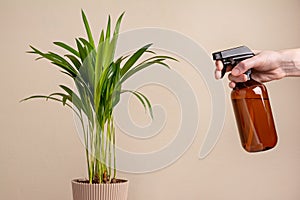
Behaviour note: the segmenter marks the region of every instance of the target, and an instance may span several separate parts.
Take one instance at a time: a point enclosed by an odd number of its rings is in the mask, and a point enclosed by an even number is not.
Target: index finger
[[[223,68],[224,67],[222,61],[218,60],[215,61],[216,69],[217,71],[221,71]]]

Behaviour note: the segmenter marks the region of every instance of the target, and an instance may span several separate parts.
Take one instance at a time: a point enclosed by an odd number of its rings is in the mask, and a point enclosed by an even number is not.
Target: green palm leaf
[[[80,116],[78,112],[69,104],[63,100],[53,97],[50,95],[46,96],[48,95],[35,95],[28,97],[21,100],[20,102],[22,102],[33,99],[45,99],[46,101],[51,100],[56,101],[62,103],[62,104],[68,106],[80,119]]]
[[[81,64],[79,60],[74,56],[72,55],[68,54],[66,55],[65,55],[73,64],[78,71],[79,71],[79,70],[81,66]]]
[[[61,47],[66,50],[70,52],[76,56],[79,57],[79,52],[73,48],[66,44],[62,42],[53,42],[54,44],[60,47]]]
[[[81,10],[83,22],[84,22],[85,29],[89,40],[89,42],[94,49],[95,47],[95,46],[93,38],[89,24],[85,14],[83,10]]]
[[[149,62],[143,62],[140,64],[136,66],[131,69],[121,78],[120,83],[121,84],[127,80],[129,78],[138,72],[154,64],[159,64],[164,66],[168,68],[170,67],[167,64],[163,63],[164,59],[159,59]]]
[[[148,108],[149,112],[149,113],[152,119],[153,119],[153,112],[151,104],[147,97],[141,93],[137,91],[127,90],[122,90],[121,93],[125,93],[127,92],[133,94],[142,104],[145,109],[146,112]]]
[[[148,48],[153,44],[148,44],[146,45],[135,52],[128,60],[124,65],[122,68],[121,73],[121,77],[133,66],[138,59],[142,56],[144,52],[148,50]]]

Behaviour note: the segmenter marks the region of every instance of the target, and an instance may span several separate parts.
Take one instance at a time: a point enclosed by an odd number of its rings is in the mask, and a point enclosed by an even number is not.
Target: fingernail
[[[221,71],[216,71],[215,73],[215,77],[217,80],[221,78]]]
[[[236,76],[240,74],[240,70],[237,68],[233,68],[232,71],[232,75]]]

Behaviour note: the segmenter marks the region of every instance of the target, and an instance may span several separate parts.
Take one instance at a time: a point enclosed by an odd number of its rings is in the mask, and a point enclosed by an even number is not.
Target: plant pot
[[[72,180],[72,186],[73,200],[127,200],[128,192],[129,181],[127,180],[120,180],[116,183],[100,184],[90,184],[83,180],[79,179],[74,179],[76,180]]]

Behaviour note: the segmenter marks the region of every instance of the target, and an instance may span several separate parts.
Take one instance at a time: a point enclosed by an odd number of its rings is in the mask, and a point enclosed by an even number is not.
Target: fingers
[[[233,76],[232,73],[228,75],[228,79],[233,82],[243,82],[247,81],[247,76],[244,74],[242,74],[238,76]]]
[[[218,60],[216,62],[215,60],[216,70],[221,71],[223,69],[223,65],[222,61]]]
[[[217,80],[221,79],[221,71],[220,71],[216,69],[215,72],[215,79],[217,79]]]
[[[232,71],[228,76],[229,81],[230,79],[229,87],[234,88],[237,82],[243,82],[247,81],[247,76],[244,74],[243,73],[248,70],[247,69],[248,66],[246,65],[244,65],[248,63],[239,63],[239,65],[238,65],[232,69],[232,67],[228,67],[226,71],[228,71],[232,70]],[[222,61],[217,60],[215,63],[216,68],[215,71],[215,78],[218,79],[216,80],[221,79],[221,72],[223,68],[223,64]]]
[[[233,68],[231,73],[232,73],[233,76],[237,76],[241,75],[247,71],[255,66],[256,59],[257,58],[253,57],[242,61]]]
[[[233,88],[237,85],[235,84],[239,82],[243,82],[247,81],[247,76],[244,74],[242,74],[238,76],[234,76],[230,73],[228,76],[228,79],[230,80],[229,87],[231,88]]]
[[[236,83],[234,82],[230,82],[229,85],[230,88],[234,88],[236,85]]]
[[[218,61],[215,62],[216,67],[215,72],[215,77],[217,80],[221,78],[221,71],[223,67],[223,63],[222,62],[218,60]]]

